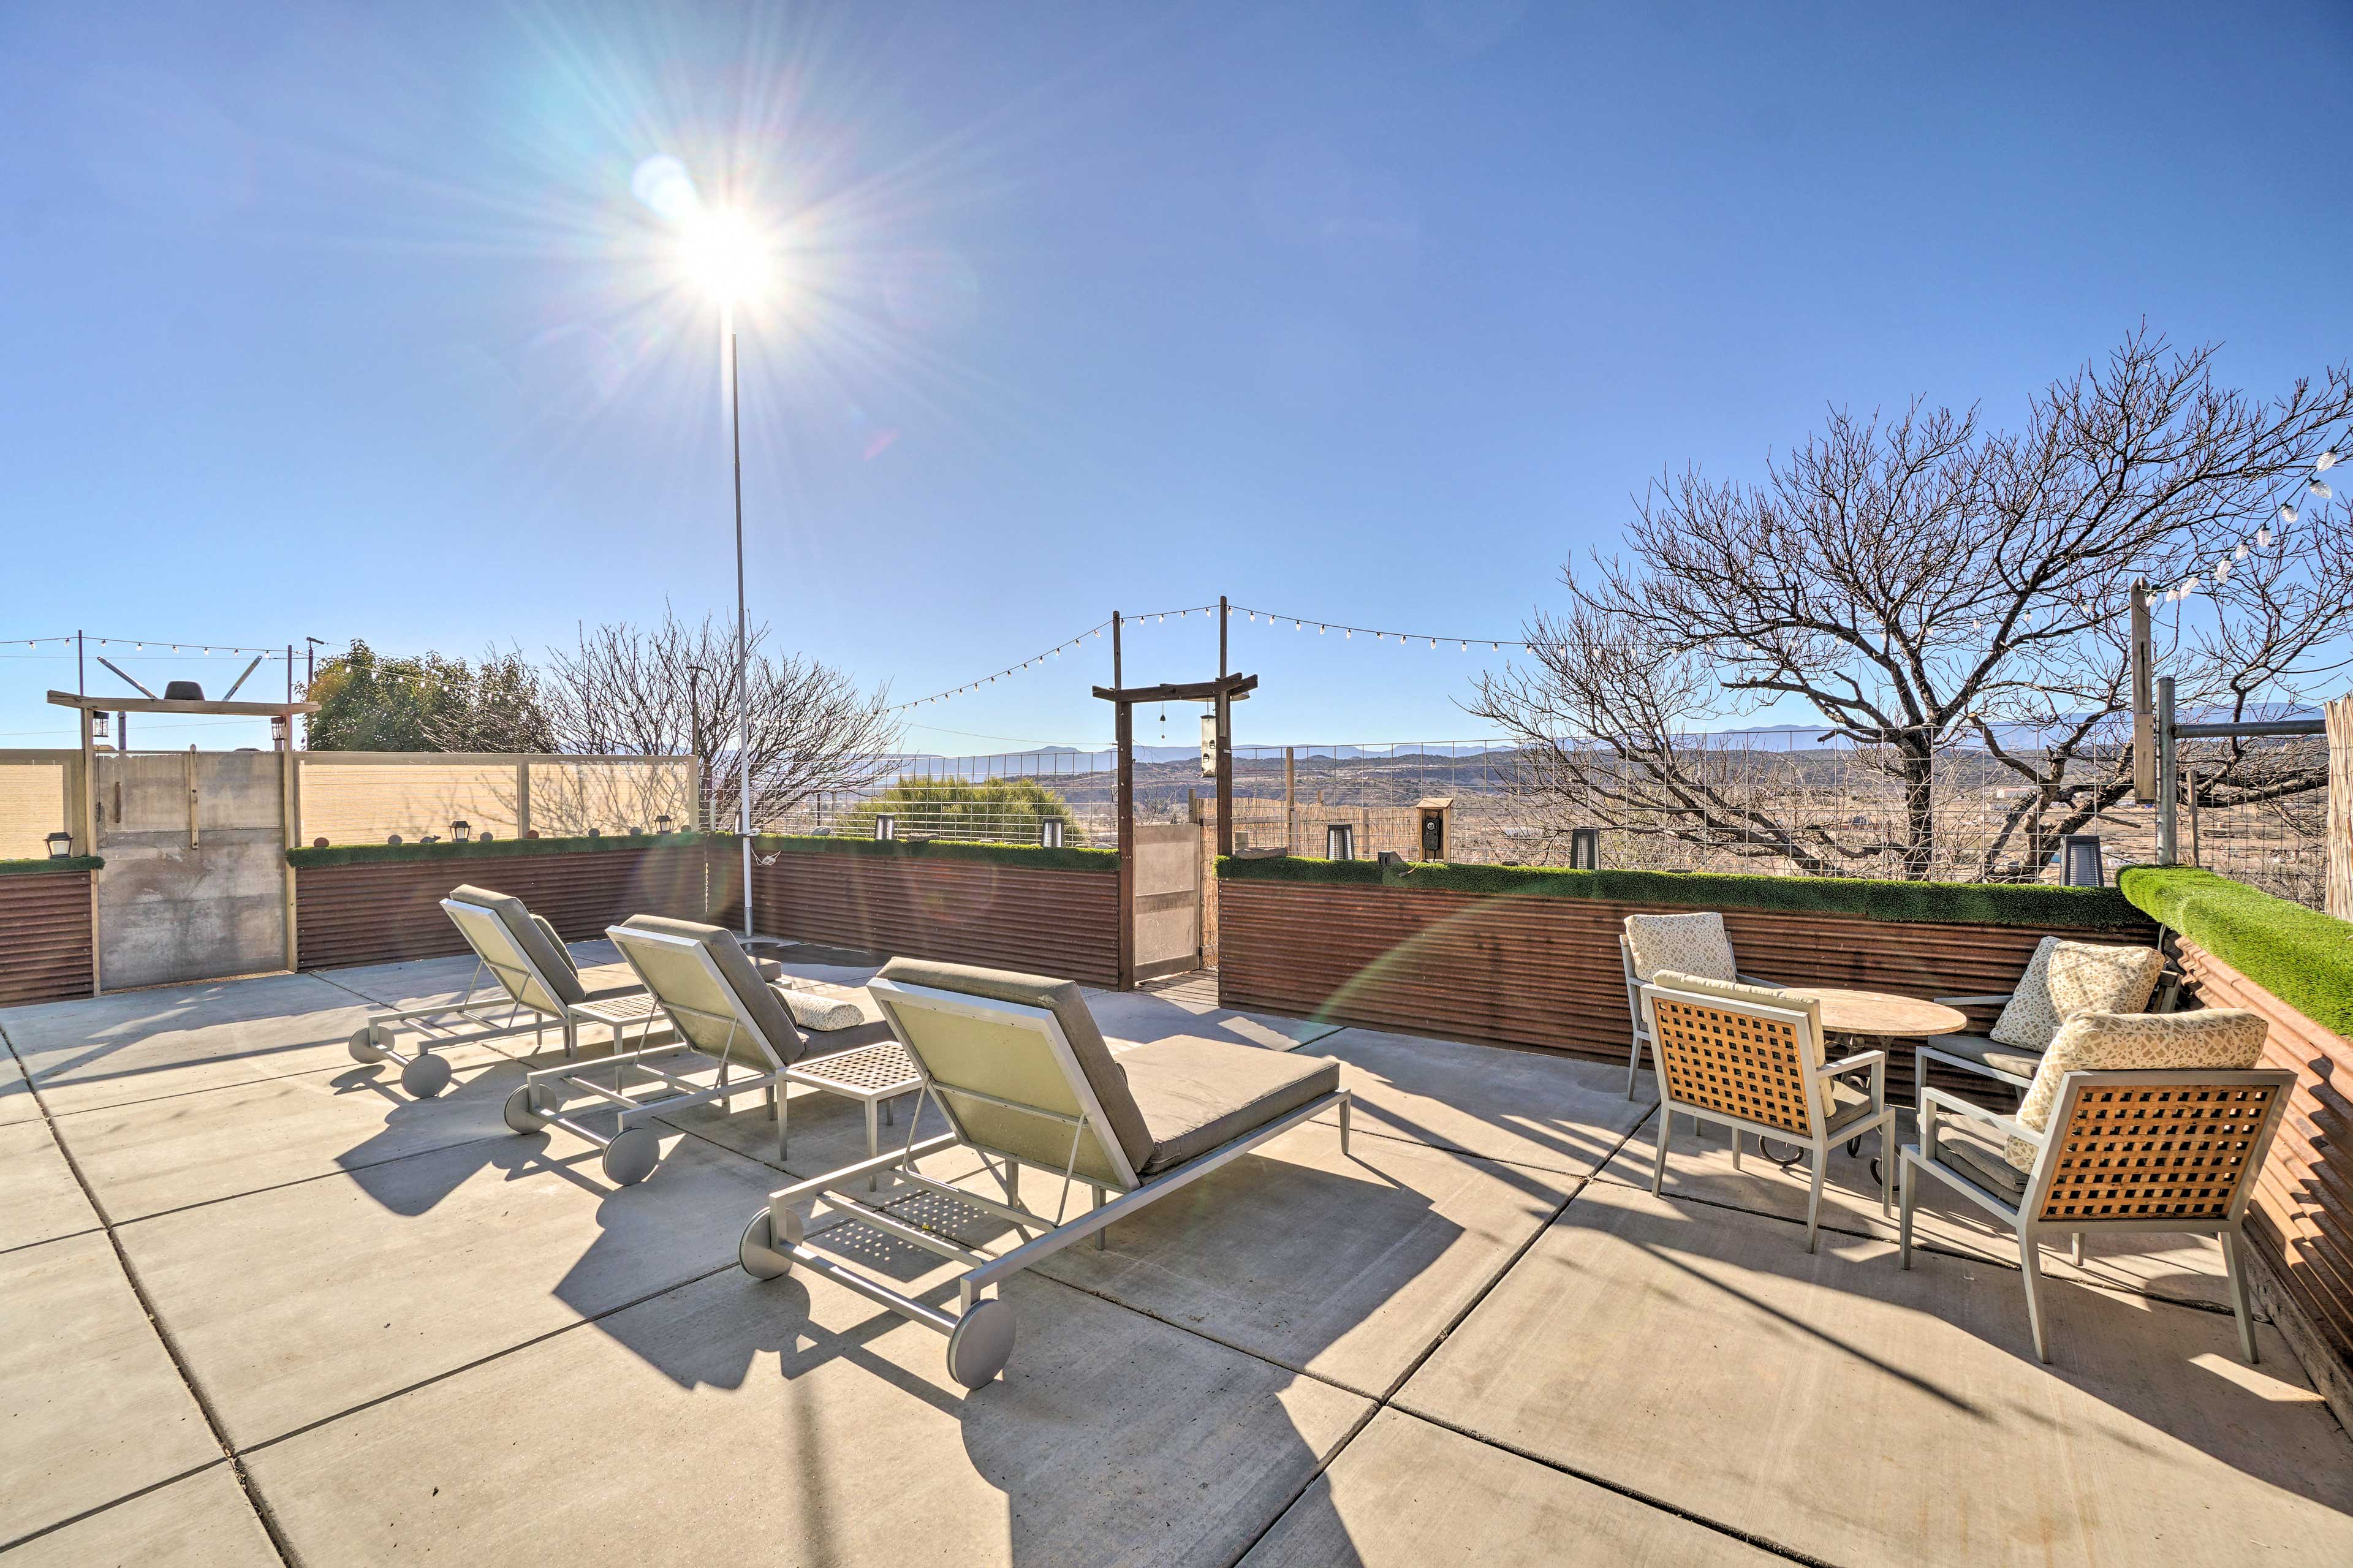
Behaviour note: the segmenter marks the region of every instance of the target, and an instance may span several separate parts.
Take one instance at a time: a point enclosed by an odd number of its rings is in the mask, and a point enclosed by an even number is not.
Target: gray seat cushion
[[[1139,1165],[1139,1173],[1148,1176],[1185,1163],[1340,1087],[1337,1060],[1273,1051],[1225,1040],[1177,1036],[1129,1050],[1116,1058],[1153,1142],[1148,1158]]]
[[[2042,1058],[2042,1053],[2003,1044],[1985,1037],[1953,1035],[1926,1037],[1918,1044],[1931,1049],[2031,1081]]]
[[[540,972],[554,999],[566,1004],[586,1000],[586,994],[576,975],[567,951],[553,935],[553,928],[535,919],[519,899],[471,885],[459,885],[448,895],[451,900],[477,906],[491,912],[506,930],[512,941]]]
[[[1938,1148],[1941,1163],[2014,1206],[2023,1200],[2027,1176],[2010,1164],[2000,1149],[1968,1133],[1940,1123]]]
[[[730,931],[709,924],[652,915],[638,915],[620,923],[625,928],[691,939],[702,945],[712,959],[716,968],[779,1060],[788,1064],[805,1055],[806,1043],[783,1002],[766,984]],[[711,1053],[724,1047],[730,1057],[764,1068],[765,1060],[753,1042],[729,1039],[724,1025],[715,1029],[691,1019],[681,1022],[681,1029],[698,1047]]]
[[[946,963],[894,957],[879,973],[878,979],[1047,1009],[1054,1015],[1131,1168],[1141,1172],[1155,1150],[1153,1138],[1131,1093],[1129,1079],[1106,1046],[1076,984],[1050,977]]]
[[[1844,1082],[1834,1080],[1831,1085],[1832,1099],[1826,1122],[1826,1132],[1835,1132],[1870,1115],[1872,1109],[1869,1096]]]

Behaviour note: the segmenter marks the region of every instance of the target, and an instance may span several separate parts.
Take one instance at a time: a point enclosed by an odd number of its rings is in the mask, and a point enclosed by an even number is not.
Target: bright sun
[[[699,211],[684,221],[681,255],[691,277],[712,296],[722,302],[734,302],[756,292],[767,275],[769,259],[765,247],[742,213],[726,209]]]

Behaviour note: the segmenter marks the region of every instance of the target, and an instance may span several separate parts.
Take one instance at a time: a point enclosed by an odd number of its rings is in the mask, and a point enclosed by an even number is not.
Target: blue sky
[[[2010,6],[1515,5],[1506,0],[1231,5],[14,5],[1,15],[0,512],[11,549],[0,648],[0,747],[63,743],[42,689],[72,681],[58,634],[259,645],[362,637],[386,651],[540,649],[588,622],[733,605],[732,519],[713,311],[678,279],[672,234],[629,194],[633,168],[667,153],[779,236],[781,286],[742,323],[751,600],[782,640],[911,699],[1013,663],[1108,616],[1215,600],[1406,631],[1508,637],[1572,553],[1613,540],[1647,479],[1683,461],[1749,475],[1837,404],[1980,400],[1996,417],[2144,318],[2179,342],[2221,341],[2227,376],[2269,393],[2353,345],[2343,146],[2353,9],[2340,4]],[[1444,740],[1478,732],[1456,706],[1482,658],[1240,624],[1234,662],[1265,679],[1237,724],[1240,742]],[[921,712],[910,745],[954,752],[1104,738],[1107,642]],[[1135,635],[1132,679],[1197,679],[1214,669],[1214,629],[1198,616]],[[161,655],[152,641],[132,672],[223,685],[243,660]],[[156,724],[146,742],[238,744],[245,731]]]

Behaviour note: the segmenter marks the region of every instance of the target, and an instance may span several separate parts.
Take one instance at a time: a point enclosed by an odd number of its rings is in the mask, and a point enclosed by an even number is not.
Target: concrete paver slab
[[[1493,1568],[1765,1568],[1786,1561],[1695,1522],[1390,1408],[1380,1411],[1243,1560],[1243,1568],[1412,1568],[1440,1562],[1475,1563]]]
[[[1004,1378],[968,1396],[944,1377],[942,1339],[806,1270],[763,1284],[734,1269],[259,1451],[248,1462],[289,1540],[306,1561],[685,1564],[733,1563],[1029,1564],[1072,1568],[1096,1563],[1224,1564],[1281,1510],[1367,1409],[1366,1401],[1044,1280],[1016,1279],[1006,1294],[1019,1314],[1019,1342]]]
[[[2223,1308],[2229,1300],[2219,1242],[2209,1237],[2156,1234],[2086,1237],[2085,1262],[2078,1270],[2066,1249],[2045,1249],[2042,1263],[2050,1275]],[[1703,1125],[1695,1134],[1690,1117],[1683,1117],[1671,1142],[1664,1193],[1803,1223],[1810,1174],[1803,1163],[1785,1170],[1759,1156],[1754,1138],[1746,1139],[1741,1170],[1732,1170],[1729,1138],[1722,1127]],[[2015,1237],[1948,1186],[1926,1181],[1915,1215],[1915,1235],[1923,1242],[2015,1268],[2019,1260]],[[1869,1166],[1878,1152],[1876,1136],[1866,1136],[1857,1155],[1834,1146],[1825,1180],[1822,1225],[1889,1239],[1900,1234],[1896,1219],[1882,1215],[1879,1187]],[[1655,1165],[1657,1123],[1655,1111],[1602,1171],[1602,1179],[1648,1190]],[[1917,1140],[1909,1111],[1902,1112],[1896,1145]]]
[[[793,1087],[788,1093],[786,1116],[786,1154],[781,1165],[777,1162],[776,1128],[758,1093],[739,1097],[731,1111],[716,1102],[668,1114],[660,1121],[798,1178],[824,1173],[867,1157],[865,1109],[859,1101],[805,1087]],[[891,1102],[889,1121],[878,1120],[878,1147],[885,1152],[905,1143],[909,1117],[918,1110],[918,1096],[902,1096]],[[946,1131],[947,1124],[935,1105],[923,1100],[919,1138]]]
[[[1604,1161],[1648,1110],[1648,1102],[1626,1100],[1621,1071],[1573,1058],[1351,1027],[1300,1047],[1300,1054],[1327,1056],[1342,1061],[1342,1085],[1355,1092],[1356,1126],[1372,1132],[1572,1175],[1585,1175]]]
[[[483,1139],[512,1137],[501,1115],[505,1097],[522,1083],[524,1068],[485,1046],[443,1052],[454,1069],[450,1085],[436,1099],[414,1100],[400,1089],[396,1063],[276,1078],[193,1093],[94,1109],[58,1118],[57,1126],[111,1218],[117,1224],[291,1182]]]
[[[1357,1136],[1343,1157],[1336,1129],[1309,1123],[1112,1226],[1107,1249],[1082,1243],[1050,1258],[1044,1272],[1282,1364],[1377,1397],[1386,1395],[1567,1197],[1572,1181],[1391,1140]],[[1024,1201],[1051,1211],[1060,1179],[1024,1172]],[[1082,1187],[1071,1212],[1082,1212],[1088,1201]]]
[[[75,1001],[21,1006],[0,1013],[0,1025],[55,1114],[349,1065],[346,1039],[364,1019],[366,1007],[348,994],[307,974],[292,973],[115,994]]]
[[[40,1119],[42,1114],[24,1074],[13,1053],[0,1048],[0,1126]]]
[[[209,1468],[105,1509],[11,1550],[4,1558],[9,1568],[280,1568],[281,1561],[225,1460]]]
[[[0,1125],[0,1252],[100,1227],[100,1222],[44,1121]]]
[[[1961,1259],[1924,1256],[1901,1271],[1887,1243],[1829,1236],[1810,1257],[1788,1225],[1594,1181],[1398,1394],[1399,1406],[1828,1562],[2343,1562],[2353,1556],[2353,1451],[2273,1330],[2262,1329],[2263,1365],[2241,1366],[2228,1318],[2120,1292],[2052,1281],[2043,1300],[2056,1364],[2034,1361],[2018,1275]]]
[[[0,1256],[0,1542],[9,1541],[218,1460],[222,1452],[143,1310],[104,1234],[94,1233],[55,1240]]]
[[[493,1139],[280,1188],[123,1226],[118,1232],[158,1311],[234,1443],[245,1447],[417,1383],[731,1262],[744,1222],[773,1185],[767,1171],[687,1139],[643,1184],[614,1190],[583,1142],[560,1131]]]

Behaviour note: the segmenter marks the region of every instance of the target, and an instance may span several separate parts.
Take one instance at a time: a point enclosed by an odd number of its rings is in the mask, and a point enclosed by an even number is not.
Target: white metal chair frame
[[[1640,999],[1654,1060],[1658,1061],[1656,1003],[1662,999],[1683,1005],[1787,1026],[1801,1071],[1807,1127],[1800,1131],[1678,1099],[1662,1061],[1657,1075],[1660,1094],[1659,1131],[1651,1193],[1661,1195],[1674,1112],[1725,1124],[1730,1131],[1734,1170],[1741,1169],[1743,1133],[1755,1132],[1761,1147],[1766,1138],[1794,1144],[1810,1155],[1810,1185],[1807,1216],[1807,1251],[1817,1250],[1820,1204],[1830,1148],[1876,1130],[1881,1138],[1883,1213],[1892,1215],[1894,1111],[1884,1100],[1886,1051],[1873,1048],[1812,1068],[1802,1065],[1822,1054],[1813,1016],[1801,1009],[1775,1007],[1648,983],[1640,987]],[[1871,1113],[1831,1131],[1826,1126],[1834,1079],[1868,1070]]]
[[[445,898],[438,901],[474,952],[478,962],[462,995],[455,1004],[375,1012],[346,1042],[353,1059],[368,1066],[388,1059],[400,1063],[403,1089],[418,1099],[438,1096],[450,1080],[451,1067],[434,1049],[533,1034],[535,1052],[543,1046],[544,1026],[552,1018],[561,1026],[565,1057],[575,1057],[580,1022],[610,1023],[595,1009],[616,999],[564,1005],[544,973],[512,938],[495,914],[480,905]],[[512,950],[512,960],[492,959],[470,922],[486,921]],[[403,1029],[417,1037],[414,1051],[402,1051],[392,1043]],[[487,973],[498,984],[501,994],[476,999]],[[457,1025],[480,1025],[458,1034]]]
[[[659,1136],[645,1123],[658,1115],[765,1089],[778,1126],[778,1159],[783,1157],[784,1128],[781,1102],[787,1065],[756,1026],[701,942],[668,933],[614,926],[608,930],[659,1009],[646,1014],[637,1050],[623,1050],[625,1025],[614,1023],[615,1052],[607,1058],[531,1071],[504,1104],[504,1119],[512,1130],[526,1134],[556,1125],[601,1148],[604,1173],[618,1185],[634,1184],[649,1176],[659,1162]],[[627,944],[642,941],[690,952],[731,1005],[728,1015],[713,1013],[671,1002],[654,990]],[[619,1109],[616,1130],[609,1138],[566,1114],[564,1109],[568,1090],[576,1090]],[[732,1047],[738,1036],[748,1038],[768,1060],[772,1070],[731,1077]],[[687,1017],[723,1026],[729,1031],[716,1057],[699,1049],[687,1037]],[[624,1082],[632,1071],[659,1079],[671,1092],[641,1098],[627,1091]],[[692,1070],[681,1058],[717,1067],[716,1082],[701,1085],[659,1064],[669,1063]],[[668,1043],[648,1046],[653,1025],[667,1017],[677,1036]],[[591,1078],[608,1069],[612,1080],[609,1088]]]
[[[1109,1226],[1215,1171],[1260,1145],[1336,1106],[1344,1155],[1350,1135],[1351,1090],[1329,1092],[1173,1169],[1143,1178],[1129,1162],[1058,1019],[1046,1008],[878,979],[869,986],[921,1077],[921,1090],[903,1148],[780,1189],[753,1215],[739,1244],[739,1263],[757,1279],[776,1279],[797,1266],[810,1269],[947,1338],[947,1372],[963,1387],[977,1389],[994,1378],[1011,1356],[1016,1333],[1013,1310],[990,1290],[1008,1278],[1092,1235],[1102,1247]],[[1051,1219],[1022,1205],[1018,1185],[1023,1157],[972,1137],[912,1042],[902,1011],[944,1011],[1035,1031],[1044,1037],[1082,1110],[1077,1117],[949,1084],[947,1093],[1071,1129],[1071,1159],[1058,1173],[1064,1185]],[[953,1313],[918,1300],[839,1258],[807,1246],[807,1222],[796,1205],[807,1200],[812,1220],[825,1205],[849,1219],[965,1267],[956,1278],[958,1305]],[[888,1213],[889,1201],[923,1194],[941,1197],[1005,1221],[1024,1239],[1010,1250],[992,1257]],[[1005,1194],[1002,1202],[917,1173],[917,1161],[959,1146],[979,1154],[982,1168],[956,1180],[987,1173]],[[1076,1174],[1078,1156],[1090,1130],[1115,1180],[1109,1186]],[[941,1110],[951,1131],[918,1141],[915,1133],[925,1099]],[[1072,1186],[1083,1178],[1095,1202],[1088,1212],[1065,1221]],[[878,1198],[871,1194],[878,1177],[890,1183]]]
[[[2018,1235],[2022,1280],[2036,1354],[2046,1364],[2051,1359],[2039,1296],[2041,1247],[2049,1232],[2070,1232],[2074,1265],[2082,1266],[2084,1230],[2215,1235],[2221,1246],[2231,1301],[2245,1361],[2253,1365],[2258,1357],[2242,1249],[2243,1215],[2295,1079],[2285,1069],[2071,1070],[2062,1078],[2049,1126],[2043,1132],[1940,1089],[1922,1090],[1918,1142],[1901,1150],[1900,1266],[1911,1268],[1917,1171],[1933,1175],[2002,1221]],[[2248,1141],[2226,1214],[2207,1217],[2168,1213],[2152,1217],[2046,1216],[2069,1152],[2065,1130],[2073,1124],[2081,1095],[2112,1089],[2211,1089],[2223,1085],[2269,1092],[2258,1129]],[[2038,1152],[2015,1205],[1940,1158],[1939,1141],[1942,1114],[1950,1113],[2033,1146]]]

